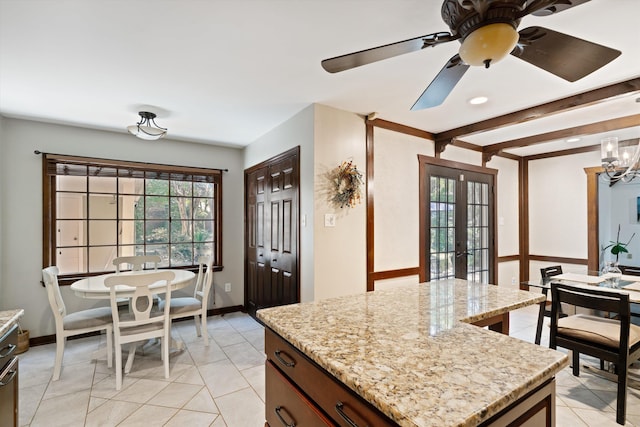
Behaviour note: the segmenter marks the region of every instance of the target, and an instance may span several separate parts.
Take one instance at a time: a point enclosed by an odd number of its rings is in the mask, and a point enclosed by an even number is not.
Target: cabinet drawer
[[[347,427],[360,426],[393,426],[398,425],[387,417],[347,387],[339,382],[281,337],[269,329],[265,327],[265,351],[268,359],[288,377],[336,423],[341,426]],[[268,422],[272,427],[274,423]]]
[[[18,370],[18,357],[13,356],[8,362],[6,366],[0,370],[0,427],[14,427],[18,426],[18,401],[19,397]]]
[[[266,361],[266,402],[265,406],[267,423],[271,426],[296,427],[294,426],[324,427],[333,425],[329,419],[328,419],[303,395],[274,367],[270,361]]]
[[[2,371],[11,360],[15,354],[17,349],[18,341],[18,329],[16,324],[11,329],[0,338],[0,371]]]

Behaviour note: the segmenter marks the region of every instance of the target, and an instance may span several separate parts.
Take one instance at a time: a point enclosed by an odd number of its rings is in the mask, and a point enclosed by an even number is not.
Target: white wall
[[[381,271],[417,267],[419,263],[419,168],[418,154],[434,156],[433,141],[380,128],[374,128],[374,237],[375,241],[374,260],[374,271]]]
[[[572,155],[529,161],[529,250],[531,255],[538,255],[587,259],[587,176],[583,169],[600,165],[599,151]],[[530,266],[530,277],[533,281],[540,277],[539,269],[556,263],[531,261]],[[563,271],[578,272],[586,272],[586,265],[562,264]]]
[[[300,277],[301,301],[312,301],[314,297],[313,283],[314,277],[314,260],[313,255],[314,237],[313,232],[314,212],[314,117],[315,105],[310,105],[287,121],[258,139],[244,149],[243,168],[247,169],[299,145],[300,147],[300,217],[306,216],[306,227],[300,227]],[[242,241],[244,235],[242,231],[237,237]],[[244,190],[242,186],[241,197],[243,197]],[[244,218],[243,211],[239,217]]]
[[[610,187],[608,183],[603,181],[599,182],[599,198],[600,204],[599,208],[600,228],[600,248],[607,246],[617,239],[618,227],[620,225],[620,243],[627,243],[634,233],[635,234],[627,248],[632,258],[628,258],[627,254],[620,254],[619,263],[625,265],[640,266],[640,222],[638,218],[637,199],[640,195],[640,183],[634,180],[629,183],[619,182]],[[604,261],[615,261],[615,255],[611,255],[610,248],[604,252]]]
[[[240,150],[166,139],[153,142],[140,140],[128,134],[109,132],[4,118],[1,131],[2,149],[0,177],[2,206],[0,224],[2,232],[0,271],[0,282],[3,286],[1,309],[24,308],[23,326],[31,330],[31,337],[53,334],[55,330],[45,291],[40,283],[42,263],[42,157],[34,154],[34,150],[53,153],[199,167],[229,169],[223,176],[223,255],[224,271],[213,274],[216,287],[216,307],[244,305],[243,278],[243,246],[241,237],[243,233],[243,171],[242,154]],[[95,304],[75,296],[64,286],[63,295],[71,312]],[[232,283],[232,293],[220,291],[224,282]]]
[[[341,208],[330,203],[330,198],[333,194],[326,174],[345,161],[352,160],[366,181],[366,129],[364,118],[355,114],[321,105],[316,105],[315,113],[314,152],[314,237],[314,300],[357,293],[366,292],[366,193],[364,183],[361,189],[362,193],[362,202],[351,208],[347,207]],[[325,214],[335,214],[335,227],[325,227],[324,220]]]

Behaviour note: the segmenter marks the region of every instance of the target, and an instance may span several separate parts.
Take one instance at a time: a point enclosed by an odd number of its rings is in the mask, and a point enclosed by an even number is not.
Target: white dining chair
[[[112,367],[112,349],[113,329],[111,307],[101,307],[68,313],[59,288],[58,278],[59,270],[56,266],[51,266],[42,270],[42,276],[47,292],[49,303],[53,312],[56,329],[56,351],[53,376],[53,380],[56,381],[60,378],[61,369],[66,341],[67,337],[98,331],[105,330],[107,341],[107,359],[108,367]]]
[[[147,263],[154,265],[153,266],[153,270],[157,270],[158,265],[161,261],[161,257],[158,255],[142,255],[138,256],[123,256],[114,258],[112,263],[115,267],[116,274],[122,272],[121,267],[123,264],[127,264],[126,270],[137,271],[144,270]]]
[[[209,256],[203,256],[198,259],[199,264],[199,268],[195,287],[193,297],[178,297],[171,300],[170,317],[171,321],[179,318],[194,317],[197,336],[203,336],[205,346],[209,346],[209,338],[207,330],[207,312],[209,296],[212,285],[213,273],[212,265],[213,261],[213,257]],[[161,310],[164,306],[164,301],[161,301],[159,305]]]
[[[116,356],[116,390],[120,390],[122,385],[122,345],[155,338],[161,338],[161,356],[164,364],[165,378],[169,378],[169,363],[170,329],[169,310],[171,306],[171,289],[170,284],[176,275],[172,272],[168,271],[160,271],[133,275],[114,275],[105,279],[105,286],[110,289],[110,298],[113,321],[113,328]],[[120,284],[135,288],[130,305],[130,312],[118,311],[117,298],[117,288]],[[153,290],[150,286],[163,281],[166,287],[162,289],[165,293],[164,307],[162,311],[153,310]],[[135,346],[132,346],[130,351],[135,352]]]

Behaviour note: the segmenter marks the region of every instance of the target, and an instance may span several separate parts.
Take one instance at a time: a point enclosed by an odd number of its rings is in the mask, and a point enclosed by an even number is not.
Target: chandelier
[[[618,137],[609,137],[601,140],[601,156],[604,173],[600,174],[602,178],[612,183],[620,181],[624,182],[628,182],[640,175],[639,167],[638,163],[640,159],[640,139],[637,146],[627,146],[619,149]]]
[[[167,132],[167,128],[163,128],[155,123],[156,114],[151,112],[143,111],[139,112],[141,119],[134,125],[127,126],[127,129],[130,133],[139,138],[147,140],[157,140],[165,136]]]

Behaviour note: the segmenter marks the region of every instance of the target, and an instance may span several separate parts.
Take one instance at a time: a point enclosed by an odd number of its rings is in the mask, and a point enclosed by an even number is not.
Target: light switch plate
[[[324,223],[325,227],[335,227],[335,214],[326,213],[324,217]]]

